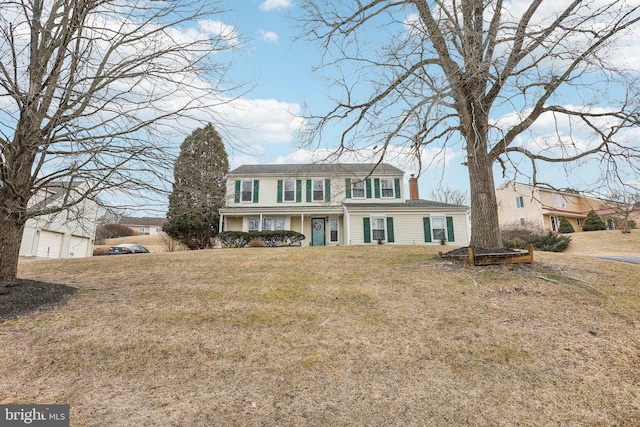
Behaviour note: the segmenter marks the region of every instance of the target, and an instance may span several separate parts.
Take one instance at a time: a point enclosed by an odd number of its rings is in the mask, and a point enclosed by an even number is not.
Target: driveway
[[[636,264],[640,264],[640,256],[626,255],[588,255],[590,256],[622,262],[632,263]]]

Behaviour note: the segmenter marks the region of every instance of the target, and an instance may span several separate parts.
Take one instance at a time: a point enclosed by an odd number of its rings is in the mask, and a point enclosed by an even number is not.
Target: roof
[[[165,218],[161,218],[139,217],[122,217],[118,222],[118,224],[130,226],[161,226],[168,220]]]
[[[372,174],[370,173],[383,174],[404,175],[404,171],[396,167],[386,163],[313,163],[311,164],[271,164],[249,165],[243,165],[228,173],[231,175],[270,175],[274,174],[293,175],[336,174]]]
[[[365,208],[363,209],[372,208],[439,208],[462,209],[467,210],[469,207],[462,205],[457,205],[451,204],[428,200],[418,199],[420,200],[406,200],[405,202],[391,203],[342,203],[348,208]]]

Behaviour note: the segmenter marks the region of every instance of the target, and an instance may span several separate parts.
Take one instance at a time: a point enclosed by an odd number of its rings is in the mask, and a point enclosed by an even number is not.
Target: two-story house
[[[607,220],[608,228],[614,228],[614,222],[612,217],[614,213],[609,203],[600,199],[585,196],[577,192],[553,190],[515,182],[505,182],[496,189],[499,212],[499,219],[501,228],[510,228],[527,225],[550,231],[557,231],[561,217],[566,217],[576,231],[582,231],[582,226],[587,215],[592,209]]]
[[[443,241],[462,246],[469,243],[468,207],[419,199],[417,179],[413,175],[409,181],[411,200],[404,200],[404,171],[385,163],[375,164],[322,164],[244,165],[230,172],[227,177],[227,204],[220,211],[220,231],[294,230],[305,234],[304,245],[320,246],[329,245],[352,245],[382,242],[400,244],[439,244]]]

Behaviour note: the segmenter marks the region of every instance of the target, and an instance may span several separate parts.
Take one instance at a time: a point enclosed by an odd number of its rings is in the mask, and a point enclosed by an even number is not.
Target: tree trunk
[[[497,201],[495,191],[491,159],[486,149],[486,141],[478,144],[468,143],[468,167],[470,182],[471,214],[471,233],[470,246],[491,249],[502,249],[503,247],[499,226]]]
[[[0,218],[0,287],[5,286],[15,281],[17,277],[17,271],[20,247],[24,228],[24,224],[19,223],[11,216],[4,213],[4,218]]]

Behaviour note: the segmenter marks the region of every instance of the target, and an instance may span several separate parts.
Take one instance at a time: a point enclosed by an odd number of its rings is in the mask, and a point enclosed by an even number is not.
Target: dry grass
[[[537,253],[534,266],[471,267],[439,261],[434,248],[382,246],[361,247],[231,249],[22,263],[20,277],[60,282],[81,288],[65,307],[0,324],[0,402],[70,403],[73,426],[365,425],[432,426],[453,425],[640,425],[640,289],[640,266],[571,255]]]
[[[566,253],[579,254],[621,254],[640,255],[640,230],[632,230],[631,233],[624,234],[619,230],[606,230],[604,231],[578,232],[569,234],[572,240]]]

